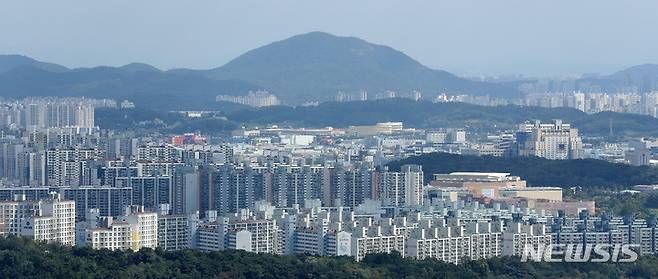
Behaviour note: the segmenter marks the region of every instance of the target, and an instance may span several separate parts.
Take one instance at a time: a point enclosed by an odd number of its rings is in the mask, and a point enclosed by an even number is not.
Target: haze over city
[[[555,76],[588,73],[608,74],[633,65],[658,62],[658,54],[654,47],[658,41],[658,19],[655,15],[658,5],[655,1],[633,1],[632,5],[623,1],[567,1],[416,1],[412,2],[388,1],[342,1],[320,2],[298,1],[124,1],[4,1],[0,14],[1,54],[20,54],[70,67],[117,66],[133,62],[146,62],[162,69],[183,68],[207,69],[220,66],[248,50],[301,33],[321,31],[343,36],[355,36],[371,42],[390,46],[404,52],[427,66],[463,75],[493,75],[522,74],[528,76]]]
[[[0,278],[464,278],[658,278],[658,51],[658,2],[646,1],[395,1],[87,1],[2,1],[0,12]]]

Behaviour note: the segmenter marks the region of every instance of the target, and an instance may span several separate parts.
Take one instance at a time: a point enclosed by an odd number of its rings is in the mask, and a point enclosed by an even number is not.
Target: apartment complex
[[[216,96],[216,101],[230,102],[235,103],[256,107],[276,106],[281,104],[281,102],[275,95],[271,94],[267,91],[260,90],[255,92],[249,91],[246,96],[220,95]]]
[[[113,217],[105,216],[100,216],[98,210],[91,210],[86,218],[86,221],[78,223],[77,227],[78,233],[78,245],[91,247],[95,249],[124,250],[131,250],[136,251],[142,248],[156,248],[158,245],[158,217],[157,213],[144,211],[143,207],[137,206],[132,206],[127,208],[125,214]]]
[[[0,109],[0,127],[20,127],[29,130],[58,127],[69,127],[92,128],[95,126],[94,116],[95,110],[96,100],[89,100],[73,98],[64,99],[46,98],[30,98],[18,102],[6,103]]]
[[[75,207],[75,203],[72,201],[63,200],[60,195],[56,193],[51,193],[48,198],[37,200],[28,200],[23,196],[18,195],[11,201],[0,201],[0,232],[5,235],[22,236],[41,241],[59,243],[63,245],[73,246],[75,243],[75,220],[76,216]]]

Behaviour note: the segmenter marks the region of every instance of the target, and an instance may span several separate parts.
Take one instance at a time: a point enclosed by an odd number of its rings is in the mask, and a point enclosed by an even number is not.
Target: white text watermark
[[[549,262],[633,262],[637,260],[638,256],[637,252],[631,248],[639,247],[639,245],[633,244],[562,244],[538,245],[526,244],[524,248],[521,261],[526,263],[528,260],[540,262],[540,261]]]

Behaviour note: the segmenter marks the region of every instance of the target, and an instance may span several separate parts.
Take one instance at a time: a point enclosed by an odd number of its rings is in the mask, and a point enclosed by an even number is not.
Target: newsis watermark
[[[531,261],[542,262],[616,262],[622,263],[629,262],[633,262],[637,260],[638,256],[637,252],[632,249],[640,246],[636,244],[559,244],[539,245],[525,244],[521,260],[523,262]]]

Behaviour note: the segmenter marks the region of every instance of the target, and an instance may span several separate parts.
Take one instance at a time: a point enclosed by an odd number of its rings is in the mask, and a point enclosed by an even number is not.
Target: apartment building
[[[74,201],[64,200],[58,193],[52,193],[49,198],[36,201],[34,200],[26,200],[24,196],[18,196],[12,201],[0,201],[0,226],[2,234],[6,235],[23,236],[36,240],[57,243],[64,245],[73,246],[75,243],[75,222],[76,214]]]

